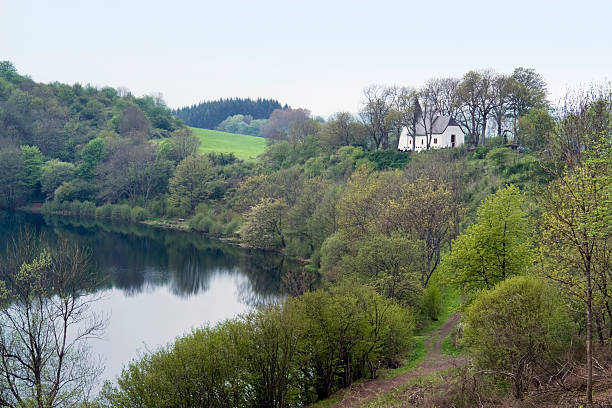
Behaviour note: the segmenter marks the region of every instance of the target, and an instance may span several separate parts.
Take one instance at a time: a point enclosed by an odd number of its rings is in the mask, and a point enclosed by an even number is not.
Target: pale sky
[[[362,89],[372,83],[419,86],[433,76],[460,76],[469,69],[492,68],[508,74],[517,66],[531,67],[543,75],[549,85],[550,99],[558,99],[568,88],[612,79],[612,1],[519,0],[509,1],[385,1],[259,1],[51,0],[0,0],[0,60],[11,60],[20,72],[40,82],[88,83],[99,86],[126,87],[136,95],[160,93],[171,108],[223,97],[260,97],[275,98],[294,107],[308,108],[316,115],[327,116],[339,110],[358,112]]]

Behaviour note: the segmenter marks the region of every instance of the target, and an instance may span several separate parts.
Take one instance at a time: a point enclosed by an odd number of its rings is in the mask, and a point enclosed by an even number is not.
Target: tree
[[[433,129],[436,118],[439,114],[437,110],[437,105],[436,96],[432,89],[425,86],[418,92],[417,97],[418,109],[416,110],[418,123],[422,129],[426,138],[426,148],[429,150],[432,140]]]
[[[0,78],[4,78],[8,81],[13,81],[19,78],[20,77],[13,63],[9,61],[5,60],[1,61],[0,62]]]
[[[372,85],[364,89],[363,94],[364,96],[363,107],[360,113],[361,118],[371,137],[376,149],[380,148],[384,149],[388,149],[388,137],[392,127],[389,116],[393,110],[393,92],[391,88],[384,87],[376,85]]]
[[[189,128],[186,127],[175,130],[168,140],[171,147],[171,151],[170,158],[178,163],[187,157],[196,154],[200,145],[200,141]]]
[[[282,199],[276,199],[264,198],[247,213],[245,221],[238,232],[243,243],[247,246],[252,248],[267,249],[277,249],[284,248],[286,244],[285,239],[285,221],[287,208],[287,204]]]
[[[96,181],[100,188],[98,195],[99,199],[110,202],[115,202],[122,198],[126,198],[132,201],[138,200],[147,201],[153,194],[165,191],[172,168],[172,162],[156,155],[155,148],[151,143],[129,138],[123,138],[109,142],[105,147],[106,159],[96,167]]]
[[[460,81],[459,79],[450,77],[452,78],[436,78],[429,80],[425,86],[427,88],[434,105],[435,109],[440,115],[449,116],[456,119],[458,106],[457,91]]]
[[[54,250],[42,247],[32,232],[24,231],[7,245],[7,255],[0,259],[1,301],[0,322],[0,404],[9,407],[35,406],[39,408],[73,406],[80,401],[86,401],[95,379],[101,372],[100,368],[92,364],[89,358],[86,340],[100,335],[105,323],[91,312],[90,307],[97,297],[89,294],[95,289],[96,283],[92,276],[89,251],[62,239]]]
[[[292,126],[296,126],[310,118],[310,110],[300,108],[296,109],[287,108],[285,109],[275,109],[271,114],[267,123],[262,126],[260,130],[260,136],[276,141],[285,140],[289,140],[290,136],[290,130]]]
[[[21,145],[21,156],[26,174],[26,184],[29,190],[34,191],[39,187],[41,175],[41,170],[44,160],[43,156],[39,149],[35,146]]]
[[[358,145],[362,143],[363,135],[363,130],[362,125],[357,122],[353,116],[353,115],[347,112],[338,112],[331,116],[328,122],[324,125],[321,134],[321,138],[325,144],[334,148],[356,144]]]
[[[561,106],[558,110],[560,117],[554,132],[549,133],[548,150],[555,168],[547,169],[559,177],[565,167],[571,168],[582,165],[586,153],[593,150],[595,146],[601,143],[601,138],[610,137],[612,125],[612,89],[610,83],[598,86],[593,86],[587,89],[572,91],[567,93]]]
[[[612,197],[610,176],[612,165],[610,158],[610,139],[605,142],[607,159],[602,162],[594,160],[567,172],[564,176],[550,183],[541,202],[544,212],[542,218],[542,252],[545,257],[554,261],[547,274],[549,278],[564,285],[572,296],[584,303],[586,319],[587,385],[586,393],[588,405],[592,403],[593,346],[592,341],[593,311],[594,289],[605,299],[610,316],[610,294],[607,289],[611,278],[609,261],[612,257],[612,234],[609,228],[612,211],[609,204]]]
[[[386,363],[389,367],[397,364],[399,356],[410,348],[414,321],[411,312],[367,287],[350,282],[342,282],[328,290],[320,290],[308,293],[290,302],[289,306],[294,308],[305,337],[300,347],[300,353],[303,357],[304,374],[312,379],[306,386],[315,388],[318,398],[326,398],[339,386],[349,386],[354,380],[364,377],[375,378],[380,365]]]
[[[295,314],[295,308],[278,305],[273,305],[260,308],[248,316],[249,338],[252,347],[247,354],[253,377],[253,385],[257,401],[253,401],[253,406],[276,408],[284,408],[290,406],[292,397],[291,393],[296,394],[298,384],[299,372],[297,361],[298,348],[304,335],[302,325],[296,323],[300,320],[300,316]]]
[[[53,199],[55,190],[63,183],[70,181],[74,178],[76,167],[71,163],[61,161],[57,159],[53,159],[44,163],[41,173],[41,190],[47,195],[47,199]]]
[[[374,284],[378,291],[387,297],[396,300],[398,303],[415,307],[419,305],[421,300],[422,290],[419,280],[419,275],[422,268],[420,264],[422,258],[419,254],[423,249],[421,243],[409,237],[394,233],[389,237],[381,234],[373,236],[363,242],[355,256],[347,256],[343,263],[351,270]]]
[[[476,222],[470,226],[454,241],[452,252],[444,259],[442,268],[453,283],[467,291],[472,293],[480,289],[491,289],[498,283],[512,276],[524,274],[531,265],[534,259],[534,252],[532,240],[533,234],[526,212],[521,208],[524,202],[524,197],[516,187],[511,185],[499,190],[485,200],[477,210]]]
[[[528,388],[531,380],[541,371],[551,367],[555,359],[566,349],[571,337],[571,325],[565,305],[561,304],[555,290],[534,277],[521,276],[511,278],[498,284],[494,289],[481,293],[465,311],[462,342],[468,349],[477,367],[487,373],[510,379],[514,386],[514,396],[520,400]]]
[[[548,103],[546,99],[547,91],[547,87],[543,78],[533,69],[529,68],[517,67],[511,76],[511,81],[509,97],[510,100],[509,107],[511,111],[514,125],[513,133],[517,135],[517,126],[519,118],[527,113],[530,109],[537,108],[547,108]]]
[[[136,106],[129,106],[124,111],[122,115],[118,126],[118,130],[121,135],[141,139],[146,138],[150,124],[144,113]]]
[[[206,156],[190,155],[180,162],[169,182],[170,195],[168,200],[170,204],[179,209],[185,213],[191,213],[195,208],[197,204],[210,198],[215,191],[214,186],[214,179],[217,174],[210,159]]]
[[[478,145],[479,139],[484,146],[485,141],[487,122],[496,104],[496,100],[494,92],[495,73],[491,70],[485,70],[477,71],[471,70],[465,74],[457,89],[457,95],[461,107],[459,117],[459,122],[469,132],[467,132],[472,138],[473,144]]]
[[[105,145],[104,140],[98,137],[89,141],[82,150],[80,155],[82,161],[76,169],[76,176],[90,181],[93,178],[97,165],[101,162],[104,155]]]
[[[555,130],[556,123],[554,119],[547,110],[539,108],[535,108],[530,110],[527,114],[519,118],[517,129],[517,140],[521,140],[521,145],[537,151],[542,150],[547,146],[547,142],[553,139],[552,134]]]
[[[411,146],[414,147],[416,144],[416,127],[419,122],[421,113],[421,109],[419,105],[418,98],[419,94],[415,89],[404,87],[397,90],[394,99],[394,109],[396,110],[401,130],[406,132],[408,137],[412,138]]]
[[[3,188],[0,188],[0,208],[13,208],[26,198],[28,194],[27,184],[26,171],[19,149],[8,147],[0,150],[0,184]]]
[[[248,406],[252,403],[255,396],[253,392],[248,358],[253,349],[249,336],[251,332],[246,322],[235,319],[223,322],[213,328],[205,326],[175,341],[172,345],[148,354],[138,361],[131,362],[122,372],[117,381],[117,387],[107,381],[101,393],[102,401],[113,407],[124,408],[140,407],[145,408],[154,408],[162,406],[185,407],[238,408]]]
[[[507,130],[503,129],[504,122],[510,109],[510,97],[513,85],[513,79],[509,76],[501,74],[503,75],[495,75],[491,83],[492,87],[491,91],[493,100],[492,114],[495,119],[497,127],[497,136],[504,136],[504,142],[507,143]]]

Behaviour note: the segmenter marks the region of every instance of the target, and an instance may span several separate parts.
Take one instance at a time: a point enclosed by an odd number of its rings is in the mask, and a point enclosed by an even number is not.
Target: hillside
[[[256,157],[264,152],[266,144],[266,139],[260,137],[237,134],[212,130],[196,128],[190,128],[200,140],[200,152],[205,153],[211,152],[234,153],[237,158],[244,159],[248,159]]]

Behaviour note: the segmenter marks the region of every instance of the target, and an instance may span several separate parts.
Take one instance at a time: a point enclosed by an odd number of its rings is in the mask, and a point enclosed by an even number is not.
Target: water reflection
[[[249,279],[241,289],[243,300],[250,305],[258,304],[282,295],[281,276],[286,269],[300,267],[287,261],[278,254],[247,250],[215,240],[208,239],[198,234],[162,230],[136,224],[119,224],[101,223],[93,220],[52,216],[41,216],[34,214],[0,212],[0,248],[4,249],[5,244],[1,242],[24,226],[46,233],[46,239],[51,242],[60,237],[74,241],[91,248],[95,264],[104,277],[102,289],[119,288],[127,295],[134,296],[165,285],[174,296],[189,297],[209,290],[212,277],[216,275],[244,275]]]
[[[109,324],[103,339],[92,343],[93,351],[103,356],[107,367],[104,378],[111,379],[121,371],[122,366],[138,355],[138,350],[153,349],[207,322],[211,324],[247,311],[253,306],[277,300],[285,296],[284,282],[294,268],[304,269],[276,254],[248,250],[206,238],[198,234],[160,230],[141,225],[103,223],[92,220],[21,213],[0,212],[0,257],[5,249],[6,239],[17,234],[19,229],[25,227],[38,231],[51,246],[61,237],[91,248],[96,271],[100,277],[99,293],[104,299],[96,303],[95,312],[109,316]]]

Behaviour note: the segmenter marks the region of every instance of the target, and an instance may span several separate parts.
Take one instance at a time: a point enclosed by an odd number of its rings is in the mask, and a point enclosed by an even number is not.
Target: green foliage
[[[422,245],[411,238],[394,232],[389,236],[378,234],[362,240],[355,256],[350,255],[343,257],[340,268],[354,272],[373,284],[380,293],[405,305],[416,307],[421,304],[421,298],[423,291],[419,281]]]
[[[180,406],[191,407],[200,406],[224,408],[229,407],[245,407],[251,403],[253,395],[249,384],[250,374],[247,368],[247,360],[251,346],[248,336],[249,332],[246,322],[235,320],[222,323],[213,328],[206,327],[193,331],[190,335],[177,339],[172,346],[144,356],[141,360],[131,363],[123,370],[116,387],[107,382],[101,394],[103,399],[113,407],[133,407],[152,408],[162,406]]]
[[[425,288],[421,305],[421,309],[425,316],[432,320],[438,320],[441,313],[444,302],[442,293],[438,285],[430,284]]]
[[[237,114],[246,115],[256,119],[267,119],[274,110],[282,108],[278,101],[271,99],[261,99],[253,100],[249,98],[231,98],[199,103],[197,106],[185,107],[177,109],[174,113],[188,125],[201,128],[210,129],[214,129],[223,121],[227,118]]]
[[[217,126],[217,130],[225,132],[248,135],[255,136],[259,135],[261,127],[267,123],[267,119],[262,119],[254,120],[250,115],[246,115],[236,114],[238,115],[229,116]]]
[[[88,142],[81,152],[81,162],[77,168],[76,172],[76,176],[90,181],[93,178],[96,167],[103,157],[105,144],[103,139],[97,138]]]
[[[232,236],[236,234],[241,220],[239,215],[229,210],[222,208],[216,208],[202,203],[197,206],[195,215],[189,220],[189,227],[193,230],[205,233],[215,237],[226,236]]]
[[[216,173],[210,160],[205,156],[192,155],[185,158],[177,167],[172,178],[170,179],[169,184],[170,195],[168,199],[169,203],[180,210],[184,214],[188,214],[192,212],[198,203],[214,197],[217,189]]]
[[[539,366],[544,370],[554,364],[555,360],[568,346],[571,339],[572,326],[558,295],[555,289],[534,277],[514,277],[500,283],[492,290],[481,293],[467,309],[464,316],[465,325],[462,342],[475,359],[475,364],[481,369],[488,370],[502,378],[508,378],[513,382],[515,397],[520,398],[528,388],[533,377],[538,376]]]
[[[42,167],[41,176],[41,188],[48,198],[53,198],[56,190],[62,183],[71,181],[74,178],[76,169],[73,163],[63,162],[57,159],[52,159],[52,160],[45,162]]]
[[[546,109],[540,108],[532,109],[525,115],[519,118],[518,127],[518,133],[517,138],[521,145],[536,151],[543,150],[550,139],[550,134],[555,130],[555,123],[554,119]]]
[[[448,256],[443,259],[443,268],[447,277],[454,285],[472,293],[481,288],[489,289],[499,282],[511,276],[524,274],[534,261],[533,230],[525,212],[522,208],[524,201],[524,197],[516,187],[511,185],[500,190],[485,200],[478,209],[476,222],[470,226],[454,241],[452,251]]]
[[[413,323],[412,313],[379,295],[371,289],[347,283],[335,289],[310,293],[282,304],[262,307],[247,315],[223,322],[212,328],[205,327],[175,341],[173,345],[146,355],[130,364],[124,369],[115,386],[107,382],[102,392],[103,402],[115,407],[202,406],[219,407],[298,407],[327,396],[339,387],[365,376],[373,377],[381,365],[395,365],[400,357],[410,348]]]
[[[271,250],[284,248],[286,244],[283,229],[284,220],[286,216],[287,206],[285,202],[281,200],[263,199],[260,203],[253,207],[245,217],[245,221],[238,231],[242,241],[247,247]]]
[[[0,208],[5,208],[12,209],[24,201],[29,194],[26,182],[27,175],[25,166],[19,150],[15,148],[4,148],[0,150],[0,184],[3,188],[0,188]]]
[[[367,159],[375,164],[377,170],[393,169],[398,168],[404,168],[410,159],[410,155],[404,152],[400,152],[395,150],[377,150],[370,152],[366,153],[365,156]]]
[[[296,300],[294,304],[307,334],[303,346],[306,358],[305,365],[314,369],[315,375],[313,386],[318,398],[325,398],[340,386],[348,386],[352,381],[365,376],[375,378],[381,361],[390,366],[396,366],[402,353],[411,347],[411,336],[414,325],[413,317],[407,309],[400,307],[369,288],[345,282],[327,291],[318,291],[305,294]]]
[[[21,145],[21,158],[23,162],[26,175],[25,181],[27,186],[30,190],[35,190],[39,185],[41,178],[41,171],[44,160],[44,157],[40,151],[36,146]]]

